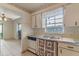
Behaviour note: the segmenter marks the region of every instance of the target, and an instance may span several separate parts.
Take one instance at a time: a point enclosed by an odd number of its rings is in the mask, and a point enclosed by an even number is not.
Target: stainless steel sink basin
[[[60,37],[52,36],[43,36],[43,38],[54,39],[60,39]]]
[[[79,44],[79,41],[75,41],[75,44]]]

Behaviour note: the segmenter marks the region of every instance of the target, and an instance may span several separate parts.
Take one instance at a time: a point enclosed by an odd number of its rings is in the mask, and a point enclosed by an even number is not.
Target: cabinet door
[[[54,42],[50,41],[51,40],[46,40],[46,45],[45,43],[46,47],[44,48],[54,51]]]
[[[79,26],[79,17],[77,20],[77,26]]]
[[[31,52],[36,53],[36,41],[30,40],[28,40],[28,48]]]
[[[54,56],[54,52],[53,52],[46,50],[45,52],[45,56]]]
[[[39,47],[43,47],[44,49],[45,44],[45,40],[40,39],[39,42]]]
[[[79,56],[79,52],[76,52],[71,50],[60,48],[59,47],[58,54],[60,56]]]
[[[36,15],[36,28],[41,28],[42,26],[42,22],[41,13],[37,14]]]
[[[75,26],[75,23],[78,22],[79,16],[79,4],[70,4],[66,6],[65,5],[64,14],[64,20],[65,26]]]
[[[32,17],[32,28],[35,28],[36,26],[36,18],[34,14]]]
[[[39,48],[39,56],[44,56],[45,54],[45,53],[43,48]]]
[[[46,12],[43,12],[42,15],[42,28],[45,28],[46,26],[45,21],[46,23],[46,16],[45,18]]]

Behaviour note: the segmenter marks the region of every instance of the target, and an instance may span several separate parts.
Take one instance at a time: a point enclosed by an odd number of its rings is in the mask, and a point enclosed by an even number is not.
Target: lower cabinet
[[[58,43],[58,55],[61,56],[79,56],[79,46],[74,45],[66,43]]]
[[[45,48],[50,50],[54,51],[54,42],[47,40],[46,39],[46,43],[45,46],[46,44]]]
[[[52,51],[50,51],[46,50],[45,52],[45,56],[54,56],[54,52]]]
[[[39,52],[38,50],[39,54],[39,56],[44,56],[45,52],[44,53],[44,48],[39,48]]]
[[[30,40],[28,40],[28,44],[29,42],[28,46],[28,50],[29,50],[34,53],[36,53],[36,41]]]
[[[58,43],[54,41],[41,39],[38,39],[38,55],[41,56],[54,56],[58,55],[57,52],[58,52],[58,48],[56,47],[58,47]]]
[[[62,48],[59,48],[58,51],[58,55],[61,56],[79,56],[79,52],[77,52],[70,50]]]

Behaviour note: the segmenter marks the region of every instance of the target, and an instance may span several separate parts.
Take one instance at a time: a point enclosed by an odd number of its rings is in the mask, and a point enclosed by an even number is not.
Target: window
[[[22,27],[21,23],[17,23],[17,27],[16,28],[17,32],[22,30],[22,28],[20,27]]]
[[[51,11],[48,12],[43,15],[45,17],[43,17],[45,20],[45,28],[46,32],[56,32],[54,33],[64,32],[64,28],[63,21],[64,14],[63,10],[64,12],[63,8],[58,8],[58,9]]]
[[[18,30],[21,30],[21,24],[18,24]]]
[[[0,39],[3,39],[3,24],[0,23]]]

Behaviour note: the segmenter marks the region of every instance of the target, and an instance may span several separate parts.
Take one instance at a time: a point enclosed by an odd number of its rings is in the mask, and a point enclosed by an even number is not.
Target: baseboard
[[[27,50],[28,49],[25,50],[21,52],[22,54],[26,52]]]
[[[27,51],[28,51],[36,55],[37,56],[39,56],[35,53],[34,53],[28,49],[25,50],[21,52],[22,54],[26,52]]]
[[[28,49],[26,50],[36,55],[37,57],[38,55],[37,54],[33,52]]]

